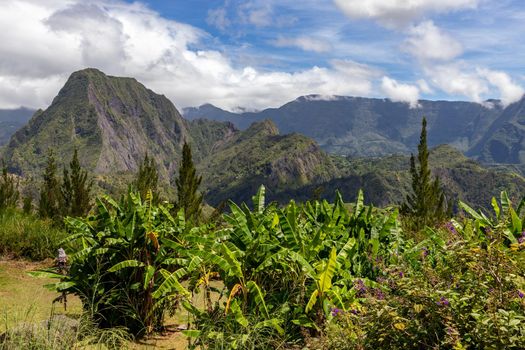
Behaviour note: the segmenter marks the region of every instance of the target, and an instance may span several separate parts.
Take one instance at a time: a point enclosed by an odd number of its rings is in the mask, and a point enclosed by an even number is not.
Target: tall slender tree
[[[80,165],[77,148],[74,151],[73,157],[69,165],[69,171],[65,166],[63,172],[64,174],[61,188],[62,200],[62,215],[65,216],[69,215],[70,216],[78,217],[87,215],[91,207],[90,201],[91,197],[92,181],[88,179],[88,174]]]
[[[158,181],[159,177],[158,174],[157,167],[153,158],[149,158],[147,152],[142,163],[139,167],[139,169],[135,179],[132,184],[132,187],[140,193],[142,199],[144,200],[149,190],[151,190],[153,197],[153,203],[158,205],[160,198],[158,187]]]
[[[53,151],[50,150],[48,156],[46,165],[43,176],[43,182],[40,191],[38,210],[39,215],[44,218],[50,218],[54,220],[58,220],[60,216],[60,211],[62,204],[60,186],[57,176],[57,166]]]
[[[2,161],[2,173],[0,179],[0,210],[12,207],[16,207],[19,199],[20,195],[18,188],[18,182],[13,175],[9,175],[5,162]]]
[[[402,213],[410,218],[415,229],[420,229],[426,226],[434,225],[443,220],[449,215],[444,193],[440,185],[439,178],[432,176],[429,164],[429,153],[427,143],[426,118],[422,119],[422,128],[418,148],[417,163],[414,155],[412,154],[410,160],[410,171],[412,179],[411,193],[408,194],[405,201],[401,207]]]
[[[192,158],[191,147],[185,142],[183,146],[183,155],[178,178],[175,180],[177,192],[177,200],[174,207],[178,210],[183,209],[187,220],[192,221],[199,221],[201,214],[201,208],[203,197],[198,191],[198,188],[202,180],[202,177],[197,175],[195,167]]]

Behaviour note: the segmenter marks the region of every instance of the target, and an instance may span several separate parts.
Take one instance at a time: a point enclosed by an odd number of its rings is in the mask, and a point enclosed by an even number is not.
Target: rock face
[[[217,204],[226,199],[233,199],[239,201],[248,201],[260,185],[264,184],[269,191],[268,195],[270,199],[279,197],[281,192],[296,189],[306,185],[321,183],[337,177],[340,173],[328,155],[324,153],[314,141],[304,136],[297,134],[280,135],[278,130],[274,123],[268,120],[264,120],[253,124],[243,132],[238,131],[222,144],[218,145],[214,152],[200,162],[198,168],[203,175],[205,185],[208,190],[207,197],[211,204]]]
[[[20,174],[25,175],[42,167],[49,149],[53,149],[59,161],[70,159],[74,148],[78,148],[83,165],[98,174],[104,174],[135,171],[146,152],[154,155],[159,161],[159,172],[164,177],[168,177],[176,167],[183,141],[189,135],[187,125],[174,106],[166,97],[156,94],[139,83],[135,79],[110,77],[95,69],[86,69],[72,74],[49,108],[34,115],[27,125],[13,135],[5,151],[6,157],[10,162],[11,169]]]

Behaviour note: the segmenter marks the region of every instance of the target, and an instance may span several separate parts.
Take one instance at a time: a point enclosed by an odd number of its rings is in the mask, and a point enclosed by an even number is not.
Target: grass
[[[72,297],[68,297],[68,310],[64,311],[62,305],[57,304],[53,307],[52,302],[58,295],[43,288],[44,284],[52,281],[48,280],[31,277],[27,273],[34,270],[45,267],[47,263],[36,263],[20,261],[4,260],[0,262],[0,309],[2,322],[2,327],[0,332],[5,331],[5,327],[21,320],[25,322],[40,322],[48,319],[52,312],[65,315],[69,317],[78,318],[83,310],[79,299]]]
[[[66,232],[59,228],[54,227],[51,222],[43,220],[33,215],[24,214],[18,210],[14,209],[11,209],[0,212],[0,255],[9,256],[13,258],[24,258],[36,261],[40,261],[55,256],[61,242],[66,236]]]
[[[52,264],[51,260],[40,262],[32,262],[16,260],[0,260],[0,335],[8,329],[22,325],[37,325],[49,319],[51,315],[65,316],[75,319],[80,319],[82,312],[81,300],[72,296],[68,296],[68,308],[65,312],[62,305],[57,303],[53,308],[52,302],[58,295],[49,291],[42,286],[52,280],[30,277],[28,272],[47,267]],[[167,320],[166,332],[134,342],[127,342],[125,348],[137,350],[152,349],[187,349],[187,338],[179,331],[186,325],[188,318],[186,310],[181,310]],[[194,296],[195,305],[203,307],[203,296],[201,292]],[[212,285],[217,288],[221,288],[222,284],[215,280]],[[25,348],[21,344],[13,349]],[[2,345],[0,340],[0,350],[3,350]]]

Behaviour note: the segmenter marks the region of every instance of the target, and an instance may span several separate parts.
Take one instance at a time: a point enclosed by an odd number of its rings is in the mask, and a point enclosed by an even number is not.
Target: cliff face
[[[326,155],[314,141],[304,136],[297,134],[280,135],[274,123],[268,120],[252,124],[246,131],[238,132],[216,148],[214,152],[200,162],[198,167],[203,175],[203,181],[208,191],[208,198],[212,204],[217,204],[226,199],[233,199],[247,202],[261,184],[265,185],[269,192],[269,199],[276,198],[280,192],[299,188],[306,185],[318,184],[339,176],[339,172],[328,155]]]
[[[134,79],[111,77],[95,69],[86,69],[72,74],[49,108],[34,115],[27,125],[13,135],[6,149],[5,153],[12,169],[19,174],[27,175],[42,167],[49,149],[53,149],[59,161],[70,159],[74,148],[78,148],[83,165],[97,174],[104,174],[135,171],[146,152],[156,156],[161,176],[167,178],[175,169],[179,158],[183,140],[189,137],[188,127],[174,106],[168,99],[149,90]]]

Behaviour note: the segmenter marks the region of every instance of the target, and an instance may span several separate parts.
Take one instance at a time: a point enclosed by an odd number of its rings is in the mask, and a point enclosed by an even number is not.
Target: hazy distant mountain
[[[13,134],[19,129],[27,123],[27,122],[36,111],[31,109],[25,108],[19,108],[17,109],[0,109],[0,147],[6,144],[11,136]]]
[[[521,128],[525,128],[518,117],[523,110],[524,100],[503,109],[498,101],[489,101],[484,105],[476,103],[447,101],[420,101],[419,108],[411,108],[405,103],[393,102],[387,99],[380,99],[353,97],[336,97],[326,99],[314,95],[301,97],[278,108],[271,108],[259,112],[238,114],[227,112],[208,104],[197,108],[184,109],[184,116],[192,119],[201,118],[220,120],[229,120],[242,130],[255,120],[271,119],[283,133],[297,132],[313,138],[328,152],[345,155],[358,156],[378,156],[413,152],[418,142],[421,118],[425,116],[428,122],[429,138],[429,145],[449,144],[471,156],[487,161],[496,162],[519,161],[518,152],[522,149],[520,135],[525,136]],[[503,146],[494,141],[494,137],[502,139]]]

